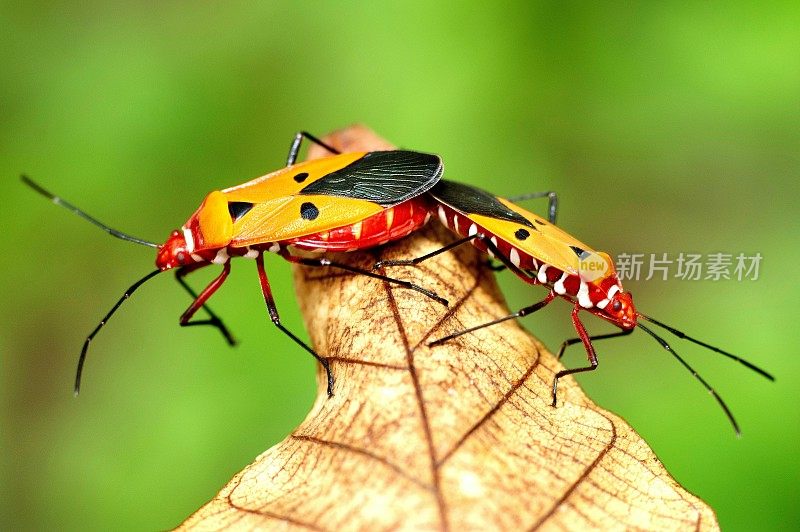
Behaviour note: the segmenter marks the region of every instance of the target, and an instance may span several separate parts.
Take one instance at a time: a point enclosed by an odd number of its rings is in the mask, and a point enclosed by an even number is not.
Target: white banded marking
[[[186,251],[190,254],[194,252],[195,248],[195,244],[193,236],[189,228],[183,228],[183,233],[186,244]]]
[[[616,295],[616,293],[620,292],[620,288],[619,286],[615,284],[609,289],[606,297],[610,300]]]
[[[537,280],[542,284],[547,284],[547,279],[546,270],[548,269],[548,265],[544,264],[539,269],[537,275]]]
[[[588,294],[589,293],[587,284],[585,281],[581,280],[579,289],[577,295],[578,301],[582,308],[592,308],[593,304]]]
[[[259,251],[248,247],[246,252],[243,256],[244,258],[253,259],[254,259],[259,255]]]
[[[511,262],[515,267],[519,267],[520,263],[520,257],[518,252],[516,248],[512,247],[509,253],[509,258]]]
[[[354,240],[359,240],[361,237],[363,223],[364,222],[360,221],[353,224],[352,223],[351,230]]]
[[[390,230],[393,224],[394,218],[394,209],[393,207],[386,210],[384,216],[385,216],[386,228],[388,230]]]
[[[563,272],[559,280],[554,283],[553,288],[557,294],[562,295],[566,294],[566,288],[564,282],[568,276],[567,272]]]
[[[468,236],[472,236],[477,234],[478,230],[476,224],[473,223],[470,227],[468,231]]]
[[[227,252],[226,248],[221,248],[217,253],[215,257],[211,262],[215,264],[224,264],[228,262],[230,258]]]
[[[449,227],[447,220],[446,214],[443,207],[440,205],[437,210],[438,216],[442,224],[446,226],[447,227]]]
[[[272,243],[268,249],[269,252],[276,253],[280,252],[281,247],[280,246],[278,243]]]
[[[601,309],[605,309],[608,304],[615,294],[620,291],[619,285],[613,285],[607,293],[605,298],[597,303],[596,306]]]

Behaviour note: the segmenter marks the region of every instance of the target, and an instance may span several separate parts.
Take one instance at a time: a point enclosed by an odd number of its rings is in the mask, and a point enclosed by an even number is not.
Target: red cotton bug
[[[328,266],[367,276],[420,292],[446,306],[448,301],[417,285],[327,259],[295,256],[291,251],[330,252],[363,250],[402,238],[427,223],[431,215],[425,194],[441,177],[444,166],[437,155],[401,150],[342,153],[306,132],[295,135],[289,151],[286,167],[241,185],[208,194],[199,208],[179,230],[173,231],[163,245],[136,238],[113,229],[23,176],[22,180],[39,193],[118,238],[157,249],[156,269],[132,285],[86,338],[79,358],[74,393],[79,393],[82,372],[89,344],[125,300],[141,285],[158,274],[174,268],[178,281],[195,300],[180,318],[180,326],[207,325],[215,326],[232,346],[235,342],[227,328],[206,303],[228,277],[232,257],[255,259],[261,287],[271,321],[286,335],[316,358],[326,371],[328,395],[332,395],[334,381],[329,362],[281,324],[264,265],[264,251],[277,253],[289,262],[310,266]],[[184,280],[185,275],[212,264],[222,265],[222,272],[198,295]],[[295,164],[304,137],[335,155]],[[190,321],[200,308],[206,309],[209,319]]]
[[[637,327],[652,337],[694,375],[721,406],[739,436],[739,426],[727,405],[717,393],[667,342],[641,321],[646,321],[664,329],[677,336],[733,359],[770,380],[775,380],[772,375],[740,357],[696,339],[662,322],[637,311],[630,293],[624,291],[610,255],[593,250],[556,226],[557,196],[551,192],[533,194],[519,199],[549,197],[548,221],[509,201],[468,185],[442,180],[428,192],[435,203],[434,207],[441,222],[462,238],[428,254],[414,259],[376,262],[375,268],[402,265],[415,265],[434,256],[468,242],[498,260],[526,283],[545,286],[549,292],[544,299],[509,315],[459,331],[431,342],[431,346],[439,345],[462,335],[511,319],[525,316],[543,308],[558,296],[573,304],[572,322],[578,336],[562,343],[557,355],[560,360],[567,346],[583,343],[590,366],[563,370],[556,373],[552,387],[552,406],[556,407],[558,380],[566,375],[595,370],[599,362],[592,342],[630,334]],[[590,336],[578,316],[584,310],[620,328],[619,332]]]

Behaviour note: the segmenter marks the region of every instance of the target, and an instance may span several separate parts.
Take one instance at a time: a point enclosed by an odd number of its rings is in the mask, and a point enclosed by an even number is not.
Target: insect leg
[[[586,367],[567,369],[557,372],[554,378],[552,389],[552,406],[555,407],[557,403],[557,390],[558,380],[563,377],[572,374],[595,370],[598,365],[597,357],[589,335],[579,318],[580,306],[576,305],[572,312],[572,321],[580,340],[584,344],[590,365]]]
[[[501,265],[493,265],[491,261],[487,261],[487,266],[494,271],[501,271],[507,268],[511,270],[517,275],[523,278],[528,278],[532,277],[514,265],[503,255],[491,240],[480,232],[472,235],[456,240],[434,251],[422,256],[412,259],[386,260],[379,261],[374,264],[372,269],[377,269],[382,267],[401,266],[414,266],[433,257],[476,239],[482,241],[493,257],[501,262]]]
[[[175,275],[176,279],[194,299],[193,303],[184,313],[180,319],[180,326],[211,325],[217,328],[231,346],[235,345],[236,341],[228,329],[217,315],[209,307],[206,302],[225,280],[230,271],[230,262],[226,262],[220,275],[199,295],[189,286],[184,277],[199,268],[208,265],[208,263],[198,263],[194,265],[185,266],[176,270]],[[208,314],[211,319],[201,320],[189,321],[201,306]]]
[[[315,351],[281,324],[278,312],[264,266],[263,253],[259,253],[256,258],[256,262],[262,291],[271,321],[285,334],[308,352],[322,365],[326,372],[327,380],[327,393],[329,397],[333,395],[333,389],[334,379],[330,367],[329,361],[315,352]]]
[[[291,262],[307,266],[320,267],[331,267],[336,268],[377,279],[406,288],[416,291],[440,303],[445,306],[449,306],[449,302],[432,291],[419,286],[410,282],[397,279],[342,263],[337,262],[324,258],[307,258],[294,256],[287,252],[281,252],[281,256],[285,259]]]
[[[340,154],[341,152],[318,139],[318,138],[305,131],[300,131],[295,136],[291,144],[287,158],[287,167],[295,164],[301,145],[303,138],[306,138],[312,142],[324,148],[334,154]]]
[[[450,340],[465,334],[469,333],[512,319],[526,316],[535,312],[541,309],[551,302],[555,297],[555,292],[551,291],[546,298],[532,305],[523,308],[513,313],[503,317],[457,332],[433,341],[428,344],[430,347],[442,344]]]
[[[382,260],[375,263],[372,268],[373,270],[385,267],[402,266],[414,266],[424,261],[455,248],[482,236],[482,235],[475,234],[454,241],[430,253],[412,259]]]
[[[558,205],[558,200],[557,193],[553,191],[547,191],[543,192],[536,192],[509,198],[507,199],[515,204],[522,201],[544,197],[548,197],[548,218],[549,222],[555,224],[557,215]]]
[[[593,342],[595,341],[625,336],[632,333],[633,329],[623,330],[613,333],[591,336],[588,338]],[[556,357],[560,360],[563,356],[567,347],[574,344],[582,342],[582,338],[572,338],[564,341],[561,345]]]
[[[503,264],[495,264],[493,260],[489,258],[485,263],[488,268],[492,271],[497,272],[505,270],[507,267]]]

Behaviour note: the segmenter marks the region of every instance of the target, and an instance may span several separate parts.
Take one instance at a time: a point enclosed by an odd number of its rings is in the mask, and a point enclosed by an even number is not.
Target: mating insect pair
[[[156,269],[131,286],[85,341],[78,363],[74,392],[78,392],[89,343],[118,308],[139,286],[160,273],[174,268],[177,280],[195,299],[180,319],[181,326],[208,324],[217,327],[231,345],[234,341],[231,334],[206,302],[228,277],[231,257],[255,258],[262,290],[271,320],[279,329],[315,357],[326,370],[328,394],[333,394],[333,376],[328,362],[281,324],[262,259],[265,251],[278,253],[288,261],[305,265],[335,267],[415,290],[445,305],[446,301],[427,289],[396,278],[322,258],[308,258],[292,255],[292,249],[321,252],[364,250],[399,239],[422,227],[436,211],[441,222],[463,238],[417,259],[378,262],[377,267],[416,264],[467,242],[496,258],[527,283],[545,285],[550,291],[542,301],[502,318],[444,337],[431,344],[440,344],[465,333],[537,311],[559,296],[576,304],[571,317],[579,337],[563,343],[559,358],[567,346],[582,341],[591,366],[559,371],[553,381],[553,402],[555,406],[558,379],[566,375],[597,368],[597,358],[591,341],[629,334],[638,324],[695,375],[717,400],[739,433],[738,426],[727,406],[711,387],[660,337],[637,321],[640,317],[673,333],[736,360],[771,379],[769,374],[736,356],[692,338],[635,310],[630,295],[623,291],[609,255],[593,251],[554,225],[558,201],[553,193],[534,194],[528,197],[549,196],[548,222],[510,202],[469,186],[441,180],[443,169],[439,156],[403,150],[341,153],[306,132],[297,133],[290,148],[286,168],[235,187],[210,193],[195,213],[161,245],[126,235],[105,225],[23,176],[25,182],[42,194],[117,237],[158,249]],[[185,281],[185,275],[210,264],[221,264],[224,270],[198,296]],[[620,327],[620,332],[590,337],[577,314],[584,309]],[[304,137],[335,154],[322,159],[295,164]],[[201,307],[210,315],[208,319],[190,321]]]

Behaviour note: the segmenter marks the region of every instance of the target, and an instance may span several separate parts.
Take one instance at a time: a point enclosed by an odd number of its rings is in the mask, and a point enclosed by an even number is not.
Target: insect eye
[[[612,304],[612,310],[615,312],[619,312],[622,307],[622,305],[620,301],[618,300],[614,300],[614,301]]]

